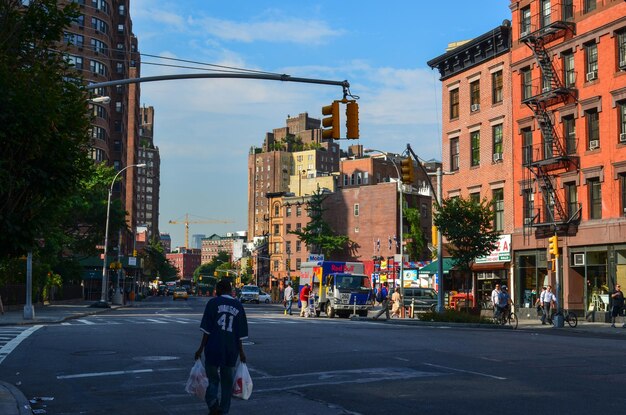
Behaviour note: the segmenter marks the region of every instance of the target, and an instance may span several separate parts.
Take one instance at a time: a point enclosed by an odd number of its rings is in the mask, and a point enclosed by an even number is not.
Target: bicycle
[[[559,310],[558,312],[554,314],[552,318],[557,315],[563,316],[565,322],[567,322],[570,327],[575,328],[577,325],[578,321],[577,316],[574,312],[568,311],[564,314],[563,315],[563,310]]]
[[[513,304],[511,304],[511,307],[503,312],[496,312],[496,315],[494,317],[494,322],[497,324],[504,325],[509,324],[513,329],[517,329],[518,325],[518,319],[517,315],[513,311]]]

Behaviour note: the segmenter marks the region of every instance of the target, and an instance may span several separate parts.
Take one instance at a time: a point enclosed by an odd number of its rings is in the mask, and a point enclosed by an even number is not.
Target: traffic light
[[[136,257],[137,257],[137,251],[135,248],[133,251],[133,255],[131,256]]]
[[[322,126],[324,127],[322,133],[322,137],[325,139],[340,139],[340,131],[339,108],[339,101],[335,101],[330,105],[322,107],[322,114],[328,116],[322,119]]]
[[[412,158],[409,156],[401,161],[401,173],[402,179],[401,179],[404,184],[413,184],[414,180],[414,169],[413,162]]]
[[[549,241],[549,247],[548,249],[550,254],[555,255],[553,256],[557,257],[559,256],[558,247],[558,237],[555,235],[548,239]]]
[[[358,103],[354,101],[347,102],[346,111],[346,125],[347,129],[346,138],[349,139],[359,139],[359,116]]]

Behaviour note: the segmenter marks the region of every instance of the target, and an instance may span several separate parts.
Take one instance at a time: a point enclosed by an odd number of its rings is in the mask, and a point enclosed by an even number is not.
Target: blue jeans
[[[286,300],[286,312],[290,315],[292,315],[292,306],[293,300]]]
[[[218,403],[217,392],[218,394],[218,385],[221,385],[221,398],[219,399],[219,406],[223,414],[227,414],[229,411],[231,400],[233,385],[235,367],[221,366],[219,367],[208,365],[206,367],[206,371],[209,382],[206,392],[205,399],[209,409]]]

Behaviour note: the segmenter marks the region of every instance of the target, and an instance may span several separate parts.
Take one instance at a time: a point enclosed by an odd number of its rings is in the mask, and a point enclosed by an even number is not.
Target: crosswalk
[[[162,325],[166,324],[193,325],[199,325],[201,320],[201,315],[196,318],[185,317],[159,316],[151,317],[143,316],[141,317],[117,317],[113,318],[101,317],[93,317],[74,319],[66,321],[60,324],[62,326],[84,326],[107,325],[136,324],[149,324]],[[290,317],[248,316],[248,325],[264,325],[268,324],[272,325],[315,324],[355,324],[355,322],[344,319],[310,318],[300,318],[296,316]]]
[[[36,326],[24,327],[20,326],[12,327],[0,327],[0,363],[24,340],[38,329],[42,327],[41,325],[34,325]]]

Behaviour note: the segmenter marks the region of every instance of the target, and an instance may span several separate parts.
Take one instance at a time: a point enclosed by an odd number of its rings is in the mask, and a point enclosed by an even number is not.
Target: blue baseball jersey
[[[208,340],[204,350],[207,365],[218,366],[225,366],[234,367],[236,363],[239,352],[239,341],[248,338],[248,329],[247,320],[244,308],[240,302],[227,295],[224,295],[211,299],[207,302],[200,327],[208,336]]]

